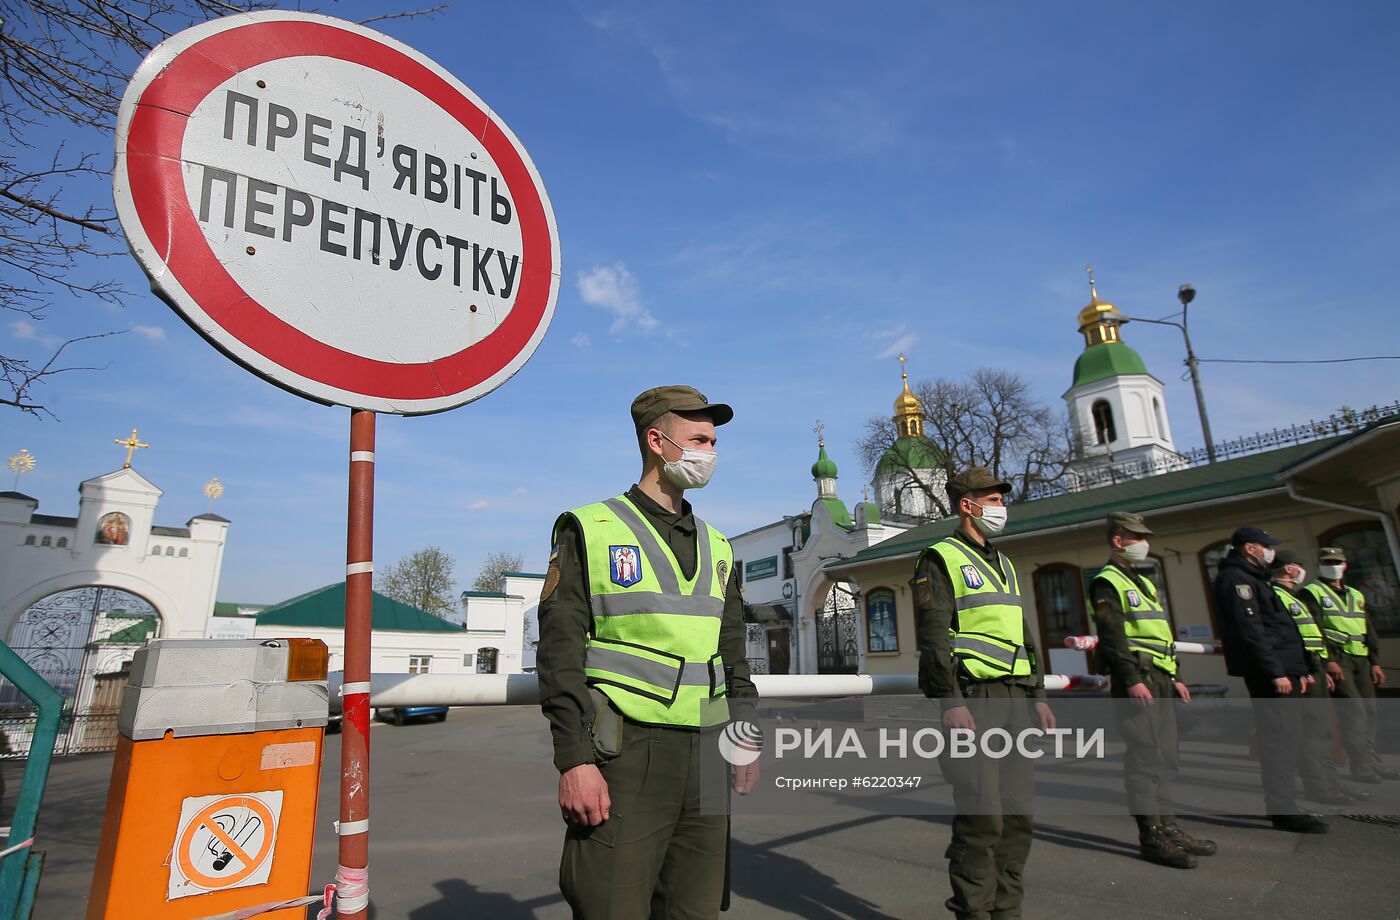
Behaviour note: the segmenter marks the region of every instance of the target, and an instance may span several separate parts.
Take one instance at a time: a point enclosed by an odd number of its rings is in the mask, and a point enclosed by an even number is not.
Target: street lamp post
[[[1180,323],[1169,320],[1157,320],[1134,317],[1123,317],[1122,322],[1134,321],[1153,324],[1173,326],[1179,329],[1183,335],[1186,351],[1186,363],[1193,386],[1209,464],[1216,462],[1215,445],[1212,436],[1196,358],[1189,335],[1188,326],[1189,304],[1195,299],[1196,291],[1190,283],[1179,286],[1178,299],[1182,305],[1182,319]]]

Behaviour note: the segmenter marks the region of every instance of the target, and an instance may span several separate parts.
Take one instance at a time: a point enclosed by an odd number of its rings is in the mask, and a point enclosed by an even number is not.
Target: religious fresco
[[[127,546],[130,540],[131,520],[129,516],[121,512],[109,512],[101,517],[98,521],[95,542],[100,545]]]

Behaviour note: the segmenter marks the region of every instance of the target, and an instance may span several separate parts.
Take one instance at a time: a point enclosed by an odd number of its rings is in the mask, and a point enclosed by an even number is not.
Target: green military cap
[[[1295,551],[1286,549],[1276,551],[1275,558],[1271,565],[1271,570],[1278,571],[1291,564],[1306,568],[1306,565],[1301,555]]]
[[[1010,483],[993,475],[990,471],[982,467],[972,467],[957,474],[948,480],[946,490],[950,498],[955,501],[966,495],[979,492],[996,491],[1006,494],[1012,491]]]
[[[1140,535],[1148,535],[1154,533],[1147,526],[1142,516],[1136,513],[1119,511],[1109,513],[1108,524],[1120,531]]]
[[[681,385],[652,387],[636,397],[631,406],[631,413],[637,432],[645,431],[657,418],[668,412],[707,412],[716,426],[725,424],[733,419],[732,407],[722,403],[711,403],[704,394],[692,387]]]
[[[1319,562],[1326,563],[1343,563],[1347,562],[1344,550],[1339,547],[1323,547],[1319,549],[1318,558]]]

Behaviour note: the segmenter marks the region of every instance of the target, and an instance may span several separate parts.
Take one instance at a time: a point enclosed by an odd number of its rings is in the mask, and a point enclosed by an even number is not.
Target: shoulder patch
[[[1248,601],[1253,599],[1253,593],[1252,586],[1247,584],[1236,584],[1235,589],[1238,596],[1243,599]]]
[[[547,570],[546,578],[542,587],[541,596],[541,600],[546,600],[550,598],[558,586],[560,579],[560,572],[557,558],[552,558]]]
[[[985,582],[980,573],[974,565],[969,564],[960,566],[960,571],[966,586],[970,589],[976,589],[982,587]]]
[[[635,545],[611,545],[609,549],[611,582],[621,587],[630,587],[641,581],[643,577],[640,548]]]
[[[1129,605],[1134,607],[1141,606],[1142,602],[1141,594],[1135,589],[1128,589],[1126,593],[1126,598]]]
[[[716,573],[719,584],[719,588],[722,596],[727,593],[727,584],[729,571],[728,564],[725,560],[718,560],[716,563]]]
[[[1324,608],[1331,609],[1335,607],[1331,597],[1324,594],[1321,598],[1321,606]]]

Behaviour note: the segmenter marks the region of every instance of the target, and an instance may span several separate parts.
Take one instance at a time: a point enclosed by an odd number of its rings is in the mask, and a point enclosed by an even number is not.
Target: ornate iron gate
[[[857,673],[859,660],[856,619],[856,600],[854,592],[845,584],[837,584],[831,589],[823,606],[817,617],[817,631],[818,672],[822,674],[834,674]]]
[[[114,634],[144,622],[153,628],[137,630],[143,634],[152,633],[159,617],[153,605],[138,596],[117,588],[89,586],[56,592],[33,603],[16,619],[9,636],[9,646],[66,700],[55,754],[112,750],[120,698],[100,692],[96,676],[118,671],[141,642],[126,642]],[[32,705],[9,681],[0,681],[0,758],[26,755],[35,718]],[[110,636],[117,642],[102,642]]]

